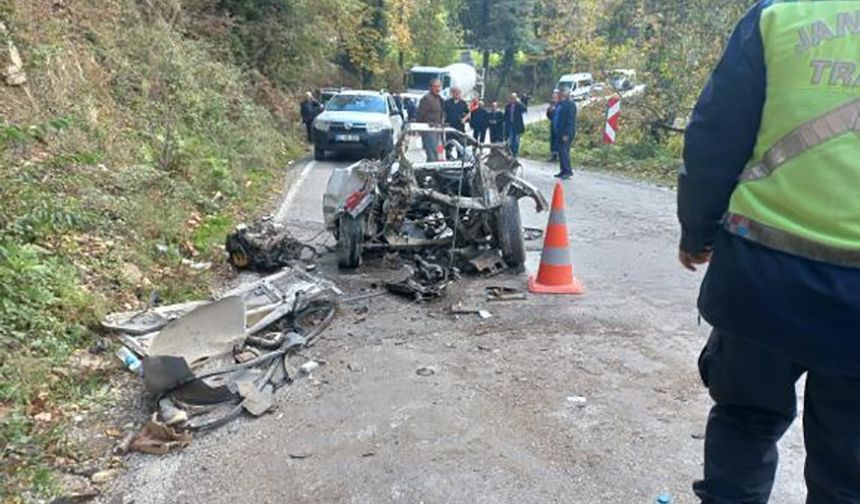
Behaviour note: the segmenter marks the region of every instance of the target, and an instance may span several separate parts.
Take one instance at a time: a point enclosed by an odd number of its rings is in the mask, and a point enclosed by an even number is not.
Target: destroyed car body
[[[526,258],[518,201],[524,196],[533,199],[539,213],[547,208],[546,199],[536,188],[516,175],[521,166],[504,145],[480,143],[470,136],[451,128],[436,127],[425,124],[411,124],[399,138],[392,154],[379,161],[363,160],[344,168],[335,169],[330,177],[323,202],[326,225],[337,239],[338,261],[341,267],[354,268],[360,265],[363,253],[374,250],[403,251],[437,248],[474,257],[495,249],[510,268],[521,269]],[[418,132],[434,132],[445,136],[447,145],[458,153],[458,159],[438,162],[416,162],[408,158],[410,141]]]

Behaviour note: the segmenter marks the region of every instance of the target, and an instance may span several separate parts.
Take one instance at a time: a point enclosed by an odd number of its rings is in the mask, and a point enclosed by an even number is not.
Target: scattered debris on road
[[[290,268],[225,293],[213,301],[156,308],[139,313],[110,315],[104,322],[106,327],[130,329],[138,335],[124,334],[120,338],[126,345],[122,357],[129,367],[137,369],[134,359],[142,360],[142,377],[147,390],[156,400],[157,408],[151,419],[131,442],[129,449],[147,453],[162,454],[190,443],[190,432],[214,428],[240,416],[243,411],[257,417],[274,409],[274,391],[297,378],[299,373],[310,374],[319,364],[312,360],[297,368],[288,361],[301,349],[306,348],[333,320],[336,308],[335,295],[343,294],[332,283],[297,269]]]
[[[254,221],[251,225],[241,224],[227,237],[225,246],[230,264],[239,269],[250,269],[263,272],[269,272],[284,267],[294,267],[296,262],[312,260],[318,256],[318,252],[313,246],[303,243],[292,236],[288,230],[279,224],[275,223],[270,216]]]
[[[541,240],[544,236],[544,232],[542,229],[530,227],[524,227],[524,239],[527,241],[534,241]]]
[[[432,367],[428,367],[426,366],[420,368],[416,370],[416,374],[419,376],[426,377],[432,376],[436,374],[436,370]]]
[[[518,289],[504,286],[489,286],[485,288],[486,297],[488,301],[518,301],[527,299],[527,295]]]
[[[450,284],[459,279],[459,270],[441,265],[426,259],[415,253],[412,258],[412,264],[405,264],[402,269],[406,275],[402,280],[394,282],[386,282],[384,285],[389,292],[408,297],[416,301],[422,301],[444,296],[447,288]]]
[[[457,304],[459,305],[453,305],[449,308],[451,313],[456,315],[463,314],[475,314],[479,315],[483,319],[488,319],[492,317],[492,313],[487,310],[476,307],[468,307],[464,306]]]
[[[568,398],[567,396],[567,401],[571,404],[579,407],[583,407],[586,405],[587,401],[586,397],[582,396],[569,396]]]
[[[159,422],[154,418],[146,423],[143,428],[133,439],[130,446],[131,450],[149,454],[162,455],[166,454],[172,449],[187,446],[191,441],[191,434],[186,432],[180,432],[171,427]]]

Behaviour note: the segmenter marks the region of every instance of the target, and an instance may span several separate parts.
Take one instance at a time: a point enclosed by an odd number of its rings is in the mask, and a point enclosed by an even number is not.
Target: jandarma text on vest
[[[799,38],[797,48],[798,53],[804,53],[826,41],[842,38],[852,35],[856,35],[860,34],[860,10],[852,12],[843,12],[837,14],[835,26],[833,26],[824,20],[816,20],[806,27],[798,30],[798,34]]]

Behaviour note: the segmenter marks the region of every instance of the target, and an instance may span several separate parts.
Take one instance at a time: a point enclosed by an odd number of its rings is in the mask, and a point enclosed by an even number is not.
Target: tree
[[[305,83],[308,68],[319,62],[325,61],[335,55],[336,49],[330,41],[336,40],[340,30],[351,30],[350,26],[358,11],[359,0],[217,0],[217,7],[232,18],[232,49],[237,61],[244,66],[258,70],[271,80],[283,87],[293,87]]]
[[[385,0],[360,0],[364,7],[355,30],[346,33],[344,39],[346,56],[354,68],[360,73],[363,87],[368,87],[372,85],[374,76],[382,72],[385,58],[388,48],[388,28],[385,4]]]
[[[449,12],[444,5],[435,0],[416,0],[416,9],[415,14],[410,21],[410,27],[412,32],[414,47],[412,52],[415,61],[420,65],[437,66],[443,66],[451,63],[452,57],[461,42],[459,35],[452,29]]]
[[[387,10],[388,18],[388,23],[393,47],[397,52],[399,69],[403,72],[405,64],[405,56],[413,48],[412,24],[413,16],[416,9],[416,0],[389,0],[389,5]]]
[[[482,54],[482,66],[486,76],[489,68],[490,53],[496,51],[504,53],[502,68],[500,72],[500,89],[513,65],[515,55],[518,50],[532,48],[534,40],[532,26],[532,15],[534,11],[535,0],[466,0],[460,14],[460,18],[464,31],[465,42],[480,50]]]

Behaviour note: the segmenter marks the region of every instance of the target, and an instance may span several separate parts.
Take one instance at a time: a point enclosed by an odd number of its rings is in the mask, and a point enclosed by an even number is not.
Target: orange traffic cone
[[[568,230],[565,215],[565,202],[562,184],[558,182],[555,187],[549,219],[547,227],[542,257],[537,277],[529,277],[529,291],[533,293],[560,294],[582,294],[584,289],[580,281],[574,276],[569,247]]]

